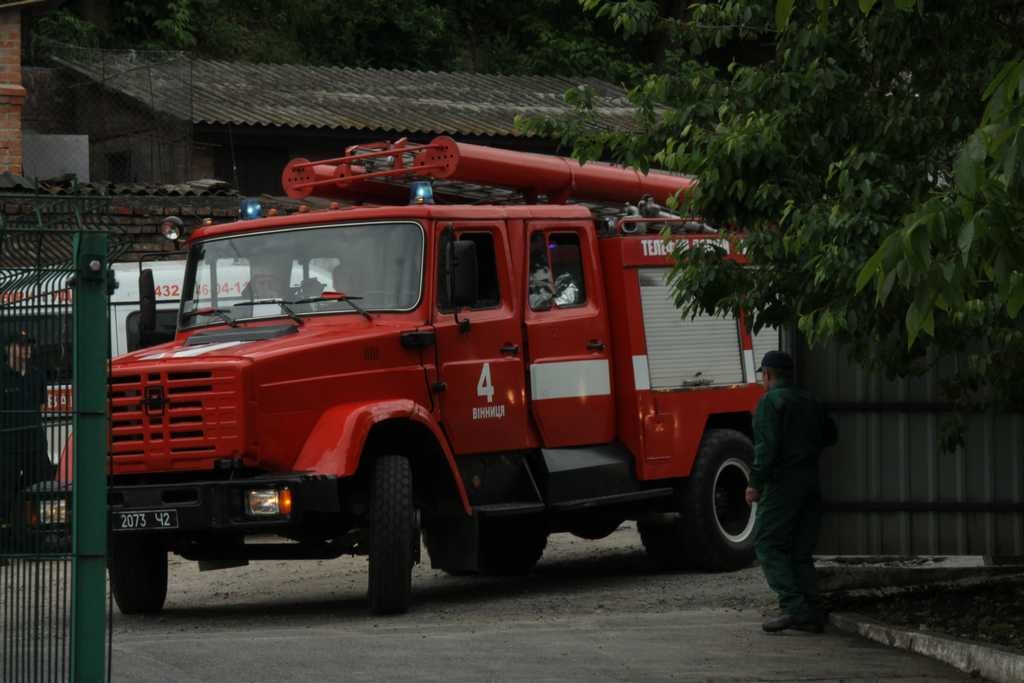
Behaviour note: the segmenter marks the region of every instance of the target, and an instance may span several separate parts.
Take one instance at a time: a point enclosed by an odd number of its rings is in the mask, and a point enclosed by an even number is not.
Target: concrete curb
[[[917,653],[943,662],[969,674],[979,676],[996,683],[1018,683],[1024,680],[1024,655],[1001,648],[941,635],[890,626],[860,615],[851,613],[832,613],[829,619],[831,624],[840,630],[856,634],[883,644]]]

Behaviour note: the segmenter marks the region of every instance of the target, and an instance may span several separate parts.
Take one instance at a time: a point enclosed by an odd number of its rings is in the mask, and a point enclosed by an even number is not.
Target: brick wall
[[[21,84],[21,22],[19,9],[1,9],[0,14],[0,172],[7,171],[20,174],[22,166],[21,112],[26,93]]]
[[[159,228],[165,216],[174,215],[181,217],[189,231],[201,225],[204,219],[211,218],[215,224],[237,220],[240,197],[220,196],[179,197],[167,196],[112,196],[99,214],[94,207],[82,216],[87,227],[105,227],[113,232],[126,234],[132,242],[131,252],[123,260],[130,260],[142,252],[173,251],[173,245],[159,234]],[[0,194],[0,212],[5,223],[28,228],[38,224],[35,215],[38,210],[44,226],[69,229],[74,227],[65,199],[73,201],[72,197],[38,197]],[[265,209],[274,208],[283,213],[294,212],[300,203],[287,200],[275,201],[263,198]]]

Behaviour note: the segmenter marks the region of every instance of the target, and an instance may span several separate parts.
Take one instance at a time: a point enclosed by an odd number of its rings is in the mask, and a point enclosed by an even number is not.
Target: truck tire
[[[638,525],[644,545],[650,557],[660,566],[670,569],[697,568],[710,571],[730,571],[750,566],[754,558],[754,509],[743,500],[753,461],[753,443],[744,433],[729,429],[714,429],[705,434],[691,475],[681,488],[677,499],[678,517],[668,522],[641,521]]]
[[[144,536],[112,538],[108,566],[112,594],[122,614],[155,614],[162,610],[166,598],[168,582],[168,568],[167,549],[158,538]]]
[[[480,541],[480,573],[498,576],[519,576],[528,574],[540,559],[546,546],[548,534],[546,520],[531,518],[487,519],[481,524]]]
[[[388,455],[377,457],[373,464],[370,511],[368,596],[371,612],[378,614],[398,614],[408,611],[411,597],[411,575],[419,544],[419,537],[413,500],[412,473],[409,461],[403,456]]]

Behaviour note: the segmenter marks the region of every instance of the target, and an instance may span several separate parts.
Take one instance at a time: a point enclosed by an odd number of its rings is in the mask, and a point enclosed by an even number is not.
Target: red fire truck
[[[345,199],[349,205],[201,227],[190,236],[176,339],[113,360],[110,382],[111,526],[110,572],[113,594],[123,613],[156,612],[165,604],[169,551],[214,570],[262,559],[329,559],[345,553],[369,554],[369,606],[377,613],[403,612],[410,604],[412,567],[420,560],[421,538],[434,567],[457,573],[525,573],[539,560],[551,532],[568,532],[594,540],[635,519],[649,556],[663,566],[729,570],[751,563],[753,515],[743,498],[752,459],[751,412],[760,395],[753,358],[778,344],[778,333],[751,334],[736,318],[681,318],[666,279],[675,251],[720,245],[732,259],[731,244],[699,222],[673,217],[656,206],[691,186],[689,178],[465,144],[441,136],[426,144],[388,143],[348,149],[344,156],[323,161],[292,160],[283,173],[284,190],[294,198]],[[601,217],[608,204],[619,204],[619,216]]]

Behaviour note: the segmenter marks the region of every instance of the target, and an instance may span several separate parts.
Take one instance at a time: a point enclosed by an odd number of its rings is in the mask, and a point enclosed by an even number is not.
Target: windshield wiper
[[[294,304],[303,304],[327,301],[339,301],[347,303],[368,320],[372,320],[371,314],[364,308],[360,305],[356,303],[356,300],[360,300],[364,297],[358,296],[350,296],[343,293],[330,291],[326,291],[315,297],[306,298],[290,302]]]
[[[229,311],[217,308],[200,308],[182,314],[182,319],[190,319],[197,316],[216,316],[232,327],[237,327],[239,322],[229,315]]]
[[[267,298],[263,299],[257,299],[250,301],[241,302],[233,304],[232,308],[247,306],[252,306],[268,304],[278,304],[284,312],[299,325],[303,325],[306,321],[298,315],[294,310],[290,308],[289,304],[303,303],[298,301],[290,301],[279,298]]]

